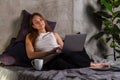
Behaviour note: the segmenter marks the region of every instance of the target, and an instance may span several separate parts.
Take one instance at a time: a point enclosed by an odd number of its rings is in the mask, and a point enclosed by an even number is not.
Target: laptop
[[[82,51],[83,50],[86,38],[86,34],[72,34],[70,35],[66,35],[64,40],[64,44],[63,47],[62,52],[75,52]]]

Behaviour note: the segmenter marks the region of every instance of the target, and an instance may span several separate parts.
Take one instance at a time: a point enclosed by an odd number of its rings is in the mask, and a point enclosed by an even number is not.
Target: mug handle
[[[33,63],[35,63],[33,59],[31,62],[31,63],[34,68],[35,68],[35,64]]]

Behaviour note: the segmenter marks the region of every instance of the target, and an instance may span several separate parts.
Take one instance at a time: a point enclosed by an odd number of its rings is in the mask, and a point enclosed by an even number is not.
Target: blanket
[[[13,80],[17,79],[15,80],[120,80],[120,68],[118,67],[115,68],[115,67],[107,69],[99,69],[85,68],[73,69],[57,70],[42,71],[38,71],[31,67],[27,67],[11,66],[4,66],[3,68],[11,72],[13,73],[9,74],[7,74],[12,76],[16,79],[5,79],[3,80]],[[2,68],[0,68],[0,72],[1,70]],[[4,76],[3,74],[2,76]],[[15,75],[12,75],[13,74]]]

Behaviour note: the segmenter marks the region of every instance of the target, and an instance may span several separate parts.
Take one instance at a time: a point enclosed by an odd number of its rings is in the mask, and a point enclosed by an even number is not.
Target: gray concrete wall
[[[74,22],[73,20],[74,24],[72,25],[74,25],[73,29],[74,33],[77,32],[85,33],[87,34],[87,38],[86,40],[85,47],[86,49],[89,54],[97,54],[102,53],[102,51],[98,51],[100,50],[98,49],[96,40],[92,39],[91,41],[90,38],[99,31],[97,27],[101,27],[99,26],[94,23],[95,21],[93,13],[94,13],[94,12],[99,10],[99,6],[97,4],[97,0],[74,0],[74,10],[73,8],[74,12]]]
[[[99,3],[98,5],[98,1],[100,0],[74,0],[73,6],[74,10],[73,8],[74,13],[73,24],[73,31],[74,33],[78,32],[85,33],[87,34],[87,38],[86,40],[85,47],[89,55],[92,56],[93,54],[100,55],[98,56],[102,57],[106,55],[109,55],[108,58],[113,59],[113,49],[109,47],[109,43],[107,44],[104,43],[103,39],[98,40],[92,39],[91,38],[93,35],[97,33],[101,30],[102,26],[100,19],[98,19],[98,18],[95,14],[94,16],[94,12],[101,10],[101,7]],[[120,10],[120,6],[118,9]]]

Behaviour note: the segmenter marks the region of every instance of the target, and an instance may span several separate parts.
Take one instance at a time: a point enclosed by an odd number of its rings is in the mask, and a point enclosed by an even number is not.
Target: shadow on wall
[[[98,31],[100,31],[102,27],[102,21],[101,17],[97,15],[93,12],[95,12],[95,10],[89,3],[88,6],[87,4],[84,12],[86,13],[88,21],[93,24]],[[97,41],[96,47],[97,46],[98,50],[100,53],[101,54],[97,54],[104,58],[107,58],[107,53],[106,55],[107,51],[108,53],[107,46],[104,42],[102,38],[100,39],[95,41]],[[88,42],[88,43],[90,42],[95,38],[91,37]],[[99,6],[99,5],[98,4],[98,6]]]
[[[12,38],[16,38],[17,35],[21,25],[21,18],[23,17],[19,16],[17,18],[12,21],[12,30],[11,28],[12,31],[11,36],[8,37],[8,40],[5,45],[5,48],[8,46]],[[9,34],[9,33],[8,32],[8,34]]]
[[[20,27],[21,23],[20,25],[21,21],[21,16],[19,16],[19,17],[13,20],[12,27],[13,25],[12,29],[13,31],[12,30],[12,35],[16,36]]]

